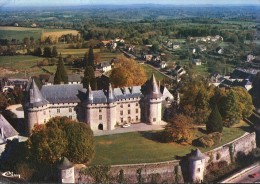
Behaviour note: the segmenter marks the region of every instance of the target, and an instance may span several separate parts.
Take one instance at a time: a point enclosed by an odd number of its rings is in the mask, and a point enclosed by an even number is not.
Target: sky
[[[65,5],[63,6],[72,5],[90,5],[111,4],[146,4],[150,3],[155,4],[168,4],[185,5],[194,4],[198,5],[203,4],[249,4],[255,4],[260,5],[260,0],[0,0],[0,4],[7,6],[29,6],[27,5],[34,6],[58,6]]]

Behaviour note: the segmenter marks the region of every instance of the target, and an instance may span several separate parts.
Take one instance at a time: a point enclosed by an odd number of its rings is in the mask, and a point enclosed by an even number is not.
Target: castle
[[[25,117],[27,124],[27,128],[28,134],[30,134],[35,124],[44,124],[51,118],[57,116],[66,116],[71,119],[81,121],[87,123],[93,131],[100,130],[113,130],[117,126],[127,123],[135,123],[144,122],[150,124],[156,124],[160,126],[162,114],[162,103],[163,99],[169,99],[170,94],[166,87],[161,91],[153,74],[152,77],[142,86],[136,86],[120,88],[112,88],[110,83],[109,89],[93,91],[90,86],[86,90],[82,84],[78,84],[44,85],[40,91],[33,78],[27,87],[26,92],[25,101],[23,104]]]

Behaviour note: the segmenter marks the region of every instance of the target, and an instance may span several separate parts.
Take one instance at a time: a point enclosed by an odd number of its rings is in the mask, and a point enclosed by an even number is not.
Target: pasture
[[[4,26],[0,26],[0,38],[2,39],[6,39],[10,40],[15,39],[22,41],[25,37],[29,38],[32,37],[36,40],[40,39],[43,35],[43,37],[54,36],[60,36],[64,34],[78,34],[78,31],[74,30],[58,29],[52,29],[36,28],[22,27]]]

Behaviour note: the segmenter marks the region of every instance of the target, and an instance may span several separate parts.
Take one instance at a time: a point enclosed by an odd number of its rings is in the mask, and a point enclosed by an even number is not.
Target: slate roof
[[[42,86],[41,92],[43,97],[51,103],[73,103],[80,102],[80,100],[77,95],[78,95],[78,91],[83,89],[83,85],[81,84],[63,84],[61,85],[46,85]]]
[[[18,135],[18,133],[10,124],[2,115],[1,113],[0,116],[0,128],[3,128],[4,134],[4,138],[8,138]]]
[[[82,78],[81,75],[77,74],[72,74],[74,75],[68,75],[68,82],[81,82]],[[54,75],[51,75],[49,78],[48,82],[54,84]]]
[[[63,170],[73,167],[73,163],[72,163],[65,157],[63,157],[57,166],[57,168]]]
[[[201,152],[199,149],[195,149],[197,150],[192,150],[191,154],[190,155],[189,159],[194,161],[199,160],[205,159],[207,157],[202,153]]]
[[[26,104],[27,107],[36,107],[43,106],[47,104],[48,104],[48,102],[42,95],[37,85],[34,80],[33,78],[30,83],[27,87],[28,97],[29,98]]]
[[[141,90],[141,86],[132,86],[134,87],[116,88],[112,89],[112,94],[110,94],[110,99],[109,97],[108,90],[101,90],[91,91],[91,92],[93,96],[93,101],[92,99],[88,99],[88,102],[91,103],[97,104],[100,103],[104,103],[113,102],[119,100],[133,98],[138,98],[142,96]],[[87,90],[85,89],[81,89],[83,90],[79,90],[83,93],[87,93]],[[88,93],[85,97],[86,98],[90,97],[89,96]]]

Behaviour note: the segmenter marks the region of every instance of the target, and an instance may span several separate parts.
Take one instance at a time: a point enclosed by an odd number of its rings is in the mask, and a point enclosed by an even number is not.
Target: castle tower
[[[91,124],[91,120],[92,114],[91,110],[93,102],[94,99],[92,90],[90,84],[89,85],[87,91],[87,98],[86,105],[86,109],[85,114],[86,112],[85,118],[85,122],[86,122],[90,125],[91,129],[93,128]]]
[[[203,182],[204,177],[205,163],[206,157],[205,155],[201,153],[199,149],[195,149],[197,150],[192,150],[192,151],[189,158],[189,165],[190,177],[191,182],[195,183],[199,183]]]
[[[65,157],[63,157],[60,162],[57,166],[58,170],[58,179],[60,183],[75,183],[74,165]]]
[[[24,109],[24,113],[27,124],[26,130],[28,135],[30,135],[33,128],[35,124],[41,124],[46,123],[49,119],[50,118],[49,111],[49,102],[44,98],[43,97],[39,89],[34,80],[35,79],[32,79],[27,88],[25,99]]]
[[[109,130],[113,130],[115,128],[116,122],[116,104],[117,106],[115,98],[111,84],[110,82],[107,96],[108,107],[107,110],[107,129]]]
[[[147,119],[148,123],[153,124],[159,124],[161,123],[162,105],[162,95],[156,81],[154,74],[152,76],[146,85],[147,85],[147,98],[146,96],[147,102],[146,101],[147,107]]]

